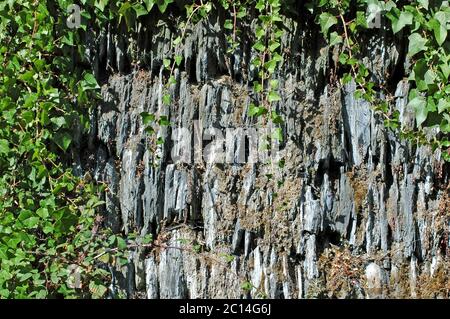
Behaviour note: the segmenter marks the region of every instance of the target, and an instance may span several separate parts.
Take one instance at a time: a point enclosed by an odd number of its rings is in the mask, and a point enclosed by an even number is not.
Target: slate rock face
[[[328,78],[334,63],[317,27],[290,20],[284,21],[288,30],[283,39],[284,64],[276,72],[282,99],[275,107],[285,120],[282,126],[284,138],[279,150],[284,162],[283,168],[260,160],[240,162],[236,154],[250,152],[250,138],[232,133],[224,144],[227,152],[220,154],[222,147],[204,139],[202,149],[216,147],[216,154],[222,163],[208,163],[195,152],[194,142],[198,142],[193,125],[219,128],[225,137],[227,128],[257,129],[261,123],[247,115],[249,104],[255,97],[252,86],[255,70],[249,67],[252,56],[251,41],[243,42],[234,55],[227,54],[222,18],[220,14],[199,23],[188,36],[182,49],[183,63],[175,73],[177,84],[171,86],[172,106],[164,106],[162,102],[164,79],[162,61],[174,36],[170,28],[151,19],[142,24],[136,37],[132,39],[122,27],[112,27],[88,41],[92,48],[89,55],[95,72],[105,81],[102,89],[104,100],[91,114],[92,129],[81,149],[94,164],[82,161],[81,168],[92,171],[95,179],[108,183],[104,211],[106,224],[123,233],[153,234],[159,246],[154,251],[130,251],[129,265],[117,271],[116,289],[125,292],[130,298],[231,298],[246,297],[293,298],[318,297],[364,298],[426,296],[420,286],[420,278],[429,278],[448,266],[449,199],[448,172],[440,159],[440,154],[425,147],[412,146],[384,127],[382,118],[376,114],[368,103],[353,96],[354,84],[349,84],[341,89]],[[414,114],[407,106],[408,83],[402,79],[384,78],[398,66],[409,62],[402,59],[401,43],[394,43],[380,28],[366,39],[365,59],[377,82],[394,81],[395,99],[391,105],[399,110],[402,126],[409,127],[414,124]],[[140,113],[144,111],[168,117],[172,125],[159,130],[156,136],[145,132]],[[174,160],[180,138],[186,139],[191,163],[181,163]],[[156,145],[157,136],[165,142]]]

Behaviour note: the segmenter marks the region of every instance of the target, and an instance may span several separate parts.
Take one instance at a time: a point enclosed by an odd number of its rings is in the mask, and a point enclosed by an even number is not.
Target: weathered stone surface
[[[117,275],[116,285],[131,297],[144,296],[150,298],[226,298],[264,295],[271,298],[301,298],[314,295],[311,289],[325,289],[324,276],[332,280],[320,260],[326,248],[347,244],[353,255],[363,260],[358,269],[362,275],[349,283],[354,291],[335,295],[359,297],[417,296],[415,284],[420,273],[432,273],[442,265],[445,252],[442,248],[445,232],[449,232],[448,207],[441,204],[448,198],[448,173],[439,160],[439,154],[425,147],[413,147],[383,126],[382,121],[366,102],[353,98],[354,83],[340,89],[327,81],[328,69],[332,67],[327,48],[315,26],[306,26],[291,20],[286,21],[287,32],[283,39],[282,51],[286,52],[284,65],[277,70],[282,100],[275,106],[285,119],[283,126],[284,142],[280,149],[285,161],[283,169],[263,163],[240,163],[235,156],[225,164],[205,163],[174,163],[171,153],[176,126],[190,129],[188,140],[194,141],[194,121],[201,120],[203,127],[232,128],[241,126],[256,127],[255,120],[247,116],[247,109],[255,94],[251,90],[254,72],[250,65],[251,43],[243,43],[231,57],[227,56],[221,20],[214,16],[195,26],[184,43],[182,67],[174,73],[178,82],[170,88],[173,102],[170,108],[162,105],[163,74],[161,64],[173,35],[167,26],[149,21],[141,26],[140,41],[131,40],[124,30],[107,29],[93,45],[100,48],[90,54],[96,73],[105,77],[103,89],[104,102],[93,111],[88,153],[95,165],[83,162],[85,170],[92,170],[94,178],[107,182],[105,213],[107,224],[117,231],[152,233],[162,246],[147,254],[135,254],[133,265],[122,269]],[[366,61],[378,81],[401,62],[397,47],[381,33],[367,40]],[[165,141],[153,150],[152,136],[145,132],[140,115],[142,111],[168,116],[172,124],[156,133]],[[399,110],[402,126],[409,127],[414,123],[413,112],[405,107],[409,87],[404,80],[396,85],[394,105]],[[242,148],[244,139],[235,136],[230,142],[234,151]],[[240,287],[247,281],[252,284],[248,292]],[[191,159],[197,158],[192,144]],[[141,66],[129,63],[138,60]],[[107,71],[99,65],[108,65]]]

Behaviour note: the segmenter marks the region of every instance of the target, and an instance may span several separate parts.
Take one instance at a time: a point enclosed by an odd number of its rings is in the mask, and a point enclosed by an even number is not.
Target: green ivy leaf
[[[253,87],[254,91],[257,93],[258,93],[262,92],[263,88],[261,84],[262,83],[260,83],[256,81],[255,80]]]
[[[249,110],[248,112],[250,117],[256,116],[260,116],[267,113],[267,109],[263,107],[257,106],[252,103],[249,106]]]
[[[117,257],[117,263],[121,266],[127,265],[128,263],[128,259],[123,257]]]
[[[109,2],[109,0],[96,0],[94,5],[101,11],[103,12],[106,6]]]
[[[123,238],[118,236],[117,239],[117,248],[121,250],[123,250],[127,248],[127,246],[126,242]]]
[[[255,6],[256,9],[260,11],[264,10],[265,8],[266,3],[265,2],[264,0],[258,0],[258,1]]]
[[[34,112],[32,111],[24,111],[21,116],[22,116],[22,119],[28,124],[32,124],[34,122],[35,116]]]
[[[440,12],[436,13],[435,18],[434,18],[429,21],[429,25],[433,30],[435,38],[437,42],[440,46],[444,43],[447,37],[447,26],[445,14],[444,12]],[[439,21],[442,20],[444,21]]]
[[[270,91],[268,97],[269,104],[270,103],[274,103],[272,102],[280,101],[281,99],[280,95],[275,91]]]
[[[8,153],[10,149],[9,147],[9,143],[8,141],[4,139],[0,139],[0,154],[6,154]]]
[[[178,67],[180,66],[183,59],[184,58],[180,55],[176,55],[175,58],[175,62]]]
[[[67,33],[63,35],[61,42],[70,46],[73,46],[74,44],[74,33],[72,32],[67,32]]]
[[[171,62],[171,60],[166,58],[164,59],[163,60],[163,64],[166,69],[169,69]]]
[[[224,24],[224,28],[230,30],[232,30],[234,27],[233,23],[231,19],[226,19]]]
[[[440,130],[444,133],[450,133],[450,115],[448,114],[443,114],[444,120],[443,118],[440,124]],[[447,148],[449,143],[450,142],[445,143],[444,141],[443,145],[447,145]]]
[[[276,41],[271,41],[269,45],[269,49],[272,53],[273,52],[279,47],[280,47],[280,43]]]
[[[272,138],[280,142],[284,141],[283,140],[282,130],[281,128],[277,128],[273,131],[272,136]]]
[[[277,89],[279,84],[279,81],[277,80],[270,80],[270,85],[272,89]]]
[[[134,11],[135,10],[137,18],[138,17],[148,14],[148,12],[146,8],[141,4],[137,3],[136,2],[133,6]]]
[[[179,36],[174,39],[176,40],[173,40],[173,44],[176,45],[180,44],[182,40],[181,36]]]
[[[66,132],[60,133],[62,132],[57,132],[54,137],[53,139],[56,144],[64,151],[68,151],[67,150],[70,145],[72,141],[72,136]]]
[[[169,4],[174,2],[174,0],[156,0],[156,3],[160,12],[163,13],[165,12]]]
[[[163,103],[163,104],[168,105],[172,104],[171,103],[171,98],[170,94],[165,94],[162,99]]]
[[[34,228],[38,225],[39,221],[39,217],[33,216],[31,217],[30,217],[24,221],[23,222],[24,226],[30,229]]]
[[[340,54],[338,59],[341,64],[346,64],[349,58],[349,57],[346,53],[342,53]]]
[[[173,85],[177,83],[176,80],[174,76],[170,76],[168,82],[169,85]]]
[[[44,225],[43,230],[44,234],[48,234],[53,232],[54,231],[54,227],[50,224],[45,226]]]
[[[446,99],[440,99],[438,103],[437,109],[438,107],[438,113],[440,113],[444,112],[448,110],[450,110],[450,101]]]
[[[100,87],[97,82],[93,74],[89,73],[85,73],[82,83],[82,88],[85,90],[90,90],[99,89]]]
[[[257,41],[259,42],[256,42],[253,46],[254,49],[261,52],[265,51],[265,49],[266,49],[264,45],[261,41]]]
[[[264,64],[265,69],[270,73],[271,73],[271,74],[275,72],[275,69],[277,65],[277,61],[273,59],[269,61]]]
[[[46,208],[41,208],[43,207],[39,208],[36,212],[36,214],[40,217],[44,219],[48,217],[49,215],[48,209]]]
[[[449,79],[448,78],[450,74],[450,67],[448,63],[444,62],[442,62],[439,66],[439,67],[443,74],[445,79]]]
[[[424,38],[418,33],[413,33],[408,37],[409,41],[408,54],[409,56],[413,56],[418,53],[422,51],[427,49],[426,42],[427,44],[428,40]]]
[[[351,82],[352,78],[351,74],[349,73],[345,73],[343,76],[342,80],[344,84],[347,84]]]
[[[343,39],[338,33],[333,31],[330,35],[330,41],[329,45],[332,46],[334,46],[338,44],[342,43]]]
[[[427,70],[424,76],[424,80],[427,85],[431,85],[434,84],[437,78],[437,76],[435,72],[431,69],[430,69],[428,70]]]
[[[119,9],[118,12],[121,15],[125,15],[128,10],[132,7],[131,3],[127,2],[124,2]]]
[[[144,125],[146,125],[155,121],[155,117],[156,118],[154,114],[151,114],[147,112],[143,112],[139,115],[141,115],[143,122]]]
[[[323,12],[319,17],[319,22],[321,27],[322,33],[322,34],[326,36],[328,34],[328,30],[334,25],[338,22],[337,18],[333,15],[327,12]]]
[[[278,114],[277,115],[276,111],[272,111],[271,118],[272,118],[272,122],[275,124],[283,124],[284,122],[283,118]]]
[[[356,25],[362,27],[362,28],[366,28],[368,27],[368,23],[369,21],[373,21],[379,13],[379,11],[371,12],[370,13],[369,7],[368,7],[369,15],[366,15],[366,12],[361,11],[357,11],[356,20]]]
[[[158,122],[160,126],[169,126],[170,124],[170,122],[167,116],[160,116],[160,118]]]
[[[251,64],[256,67],[260,67],[262,63],[261,59],[258,57],[257,57],[251,61]]]
[[[262,27],[258,26],[256,29],[255,36],[256,34],[257,39],[260,39],[265,36],[266,32],[266,30]]]
[[[150,12],[151,11],[153,7],[155,2],[153,1],[155,0],[143,0],[144,3],[146,7],[148,12]]]
[[[92,294],[94,298],[100,298],[104,296],[104,295],[107,291],[108,290],[107,287],[101,284],[94,282],[96,281],[91,281],[89,284],[89,289]]]
[[[429,1],[427,0],[418,0],[418,3],[422,5],[422,7],[426,9],[427,11],[429,6]]]
[[[428,114],[428,110],[426,106],[427,105],[426,100],[425,98],[421,96],[417,96],[408,103],[408,107],[410,107],[415,110],[416,118],[416,122],[418,127],[422,125],[422,123],[426,121]]]
[[[64,117],[60,116],[61,117],[55,117],[50,119],[51,122],[54,123],[57,129],[61,128],[61,127],[66,125],[66,119]]]
[[[274,54],[273,52],[272,60],[278,63],[279,62],[281,63],[283,60],[282,56],[277,52],[275,52]]]
[[[121,22],[121,18],[124,17],[128,30],[131,30],[132,26],[134,22],[135,17],[132,9],[132,4],[128,2],[126,2],[122,4],[118,12],[119,14],[119,23]]]
[[[407,25],[411,25],[413,22],[413,14],[407,11],[402,11],[400,14],[399,18],[393,21],[392,22],[392,27],[394,34],[399,32],[401,30]]]
[[[244,18],[247,14],[247,11],[245,7],[241,7],[237,14],[236,15],[237,18],[240,19]]]
[[[142,239],[142,244],[148,244],[152,242],[153,241],[153,237],[152,234],[149,234],[145,235]]]

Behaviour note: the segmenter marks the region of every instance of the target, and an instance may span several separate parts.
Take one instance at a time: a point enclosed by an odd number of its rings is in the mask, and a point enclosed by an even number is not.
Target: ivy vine
[[[400,131],[401,136],[418,144],[425,144],[441,150],[441,155],[444,160],[450,161],[450,144],[449,140],[450,126],[450,88],[448,81],[450,70],[450,42],[448,38],[448,31],[450,27],[450,9],[447,1],[431,1],[427,0],[404,2],[368,0],[352,2],[334,0],[336,1],[318,1],[316,6],[311,6],[310,10],[318,15],[318,22],[324,35],[332,48],[338,46],[340,50],[337,63],[344,69],[348,70],[341,79],[342,85],[354,80],[358,86],[358,90],[354,93],[356,98],[362,98],[372,103],[374,109],[383,115],[387,127]],[[407,107],[415,112],[415,128],[410,128],[401,124],[399,118],[399,111],[393,108],[393,92],[389,92],[386,83],[375,83],[372,75],[363,62],[360,55],[362,43],[358,42],[361,38],[361,33],[368,28],[371,19],[375,17],[372,13],[386,18],[395,41],[407,36],[408,41],[407,58],[411,67],[405,72],[411,87]]]

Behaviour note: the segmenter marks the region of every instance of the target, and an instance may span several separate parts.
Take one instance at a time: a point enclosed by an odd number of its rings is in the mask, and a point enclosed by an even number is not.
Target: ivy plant
[[[271,128],[273,133],[269,138],[283,141],[283,119],[276,107],[282,99],[276,72],[282,64],[281,41],[284,32],[282,8],[292,6],[291,0],[223,0],[213,1],[199,0],[182,2],[171,0],[81,0],[77,2],[81,8],[79,25],[71,29],[66,22],[71,0],[8,0],[0,3],[0,298],[106,297],[114,267],[126,264],[128,251],[140,246],[152,247],[151,236],[114,234],[103,225],[101,198],[107,187],[92,180],[88,174],[76,176],[71,168],[71,157],[79,146],[80,138],[89,129],[88,110],[101,99],[97,78],[87,67],[86,48],[83,40],[88,32],[103,30],[108,24],[125,24],[130,33],[134,33],[140,21],[150,15],[168,15],[173,8],[179,15],[180,3],[184,4],[181,21],[170,50],[161,62],[165,79],[162,103],[168,107],[173,103],[169,88],[176,83],[175,70],[182,67],[183,57],[177,54],[192,27],[207,17],[214,10],[222,10],[225,14],[223,26],[230,54],[239,48],[242,22],[245,18],[254,23],[252,67],[257,70],[257,76],[251,84],[256,97],[248,109],[248,114]],[[299,3],[299,8],[313,17],[329,46],[338,49],[335,74],[342,74],[339,85],[354,81],[357,87],[355,97],[366,99],[384,119],[387,127],[399,131],[402,136],[420,144],[428,144],[441,151],[443,159],[450,161],[450,88],[448,81],[450,73],[449,42],[450,10],[447,1],[420,0],[405,2],[370,0],[317,0]],[[394,41],[407,40],[407,61],[410,66],[405,75],[411,86],[407,107],[415,112],[415,127],[406,129],[399,120],[399,113],[391,102],[392,94],[383,83],[377,83],[361,56],[362,40],[369,31],[371,20],[379,14]],[[142,120],[148,134],[154,134],[159,127],[171,125],[167,117],[142,112]],[[80,281],[73,282],[74,270]]]

